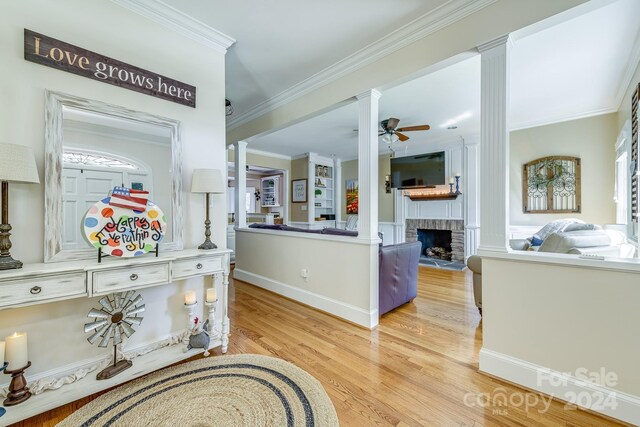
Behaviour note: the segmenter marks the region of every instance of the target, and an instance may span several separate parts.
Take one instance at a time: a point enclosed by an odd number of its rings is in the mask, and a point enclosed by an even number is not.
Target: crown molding
[[[528,121],[525,122],[513,123],[509,125],[509,132],[532,128],[560,123],[592,117],[607,114],[618,112],[618,108],[615,106],[606,107],[599,109],[585,111],[577,113],[549,116],[545,118]]]
[[[368,65],[464,18],[496,2],[498,0],[449,0],[448,2],[385,36],[371,44],[304,80],[228,120],[226,129],[231,130],[242,125],[336,80]]]
[[[292,156],[276,153],[250,148],[246,148],[246,152],[248,153],[274,158],[286,160],[292,160]],[[233,144],[226,148],[230,150],[235,150],[235,145]],[[246,144],[248,143],[242,141],[238,141]]]
[[[126,8],[159,24],[221,53],[226,54],[227,49],[234,44],[236,40],[219,31],[159,0],[110,0],[114,3]]]

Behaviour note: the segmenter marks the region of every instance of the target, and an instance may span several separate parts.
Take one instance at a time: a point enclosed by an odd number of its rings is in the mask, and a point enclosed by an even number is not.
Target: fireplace
[[[452,251],[451,247],[452,239],[452,230],[417,229],[417,240],[421,242],[422,246],[421,255],[430,258],[448,261],[452,261]]]
[[[405,238],[407,242],[418,241],[422,242],[422,257],[427,259],[448,261],[452,261],[458,263],[464,263],[465,256],[464,239],[464,220],[436,219],[406,219],[405,234]],[[430,255],[424,256],[424,249],[430,248]],[[425,236],[421,235],[427,232]]]

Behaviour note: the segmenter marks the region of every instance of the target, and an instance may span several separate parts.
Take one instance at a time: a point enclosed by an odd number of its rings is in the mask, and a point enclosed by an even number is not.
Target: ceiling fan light
[[[390,144],[393,142],[392,137],[389,133],[384,133],[380,138],[381,142],[385,143],[386,144]]]

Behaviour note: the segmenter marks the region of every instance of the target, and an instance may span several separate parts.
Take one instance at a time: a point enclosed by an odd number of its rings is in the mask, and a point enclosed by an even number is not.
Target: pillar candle
[[[196,296],[196,292],[194,291],[187,291],[185,295],[185,304],[188,305],[195,304],[197,301]]]
[[[455,180],[452,176],[449,180],[450,185],[451,184],[455,183]]]
[[[209,288],[207,289],[206,296],[206,301],[212,303],[210,302],[215,302],[217,299],[217,295],[215,286],[211,288]]]
[[[28,364],[27,341],[27,333],[17,333],[17,332],[12,335],[5,338],[5,347],[6,355],[5,357],[8,364],[7,370],[14,370],[23,368]]]
[[[461,173],[460,172],[456,172],[454,176],[458,178],[462,177],[461,176]]]

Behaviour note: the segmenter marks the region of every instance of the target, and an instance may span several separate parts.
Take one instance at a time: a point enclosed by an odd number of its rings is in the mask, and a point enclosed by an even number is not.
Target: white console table
[[[211,337],[210,349],[220,347],[223,354],[227,352],[230,325],[228,315],[228,291],[231,249],[207,250],[190,249],[162,253],[156,258],[152,253],[138,258],[103,258],[101,263],[89,260],[67,262],[30,264],[21,269],[0,272],[0,310],[78,298],[100,296],[112,293],[164,285],[183,279],[202,276],[214,276],[214,285],[221,280],[223,290],[219,308],[222,319],[220,334]],[[203,349],[193,349],[184,353],[181,344],[161,348],[135,358],[134,367],[108,380],[97,381],[94,373],[61,388],[32,396],[28,402],[7,408],[7,412],[0,420],[0,425],[11,424],[146,374],[199,353]]]

